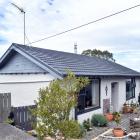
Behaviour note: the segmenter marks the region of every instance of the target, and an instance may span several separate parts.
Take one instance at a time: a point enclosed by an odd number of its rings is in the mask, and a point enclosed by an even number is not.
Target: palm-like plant
[[[115,123],[116,121],[117,127],[119,125],[121,120],[121,116],[119,112],[115,112],[113,113],[114,119]]]

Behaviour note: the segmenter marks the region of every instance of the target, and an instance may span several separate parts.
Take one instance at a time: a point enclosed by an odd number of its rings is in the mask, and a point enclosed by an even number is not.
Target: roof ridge
[[[26,47],[31,48],[35,49],[33,48],[38,49],[39,49],[51,51],[57,52],[70,54],[84,57],[91,58],[91,59],[94,58],[96,59],[105,61],[114,63],[114,62],[101,58],[94,56],[89,56],[81,54],[77,54],[75,53],[62,51],[50,49],[43,48],[39,47],[33,46],[24,45],[16,43],[11,43],[13,44],[20,45],[20,47]],[[115,62],[115,64],[116,64],[116,63]]]

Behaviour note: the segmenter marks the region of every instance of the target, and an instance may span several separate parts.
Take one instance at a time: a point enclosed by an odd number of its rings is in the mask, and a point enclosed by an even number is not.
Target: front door
[[[118,111],[118,82],[114,82],[112,83],[111,84],[111,102],[112,110],[113,112]]]

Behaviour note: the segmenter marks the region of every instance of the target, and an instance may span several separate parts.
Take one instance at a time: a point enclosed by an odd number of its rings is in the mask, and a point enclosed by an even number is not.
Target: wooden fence
[[[11,107],[11,93],[0,93],[0,122],[5,122],[7,120]]]
[[[12,107],[12,110],[14,114],[15,125],[21,129],[28,131],[33,129],[33,123],[35,126],[36,118],[37,117],[33,117],[31,114],[31,111],[29,111],[37,106],[34,105],[30,105],[32,106],[26,106],[16,107]]]
[[[33,128],[33,122],[35,125],[36,119],[36,118],[31,115],[31,111],[29,111],[37,106],[33,105],[29,106],[11,107],[11,93],[0,93],[0,123],[5,122],[6,122],[11,111],[13,112],[14,116],[15,125],[24,130],[32,130]]]

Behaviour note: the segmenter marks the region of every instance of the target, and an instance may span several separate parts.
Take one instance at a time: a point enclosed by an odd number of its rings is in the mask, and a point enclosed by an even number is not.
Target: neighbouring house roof
[[[61,77],[67,73],[67,70],[70,70],[75,73],[75,75],[95,76],[140,76],[140,73],[116,63],[102,59],[95,57],[86,56],[77,54],[64,52],[46,49],[33,47],[28,46],[14,43],[11,46],[2,57],[0,60],[0,68],[4,65],[11,56],[13,51],[16,51],[20,53],[24,56],[32,61],[44,69],[49,72],[53,72],[53,74],[55,74]]]

